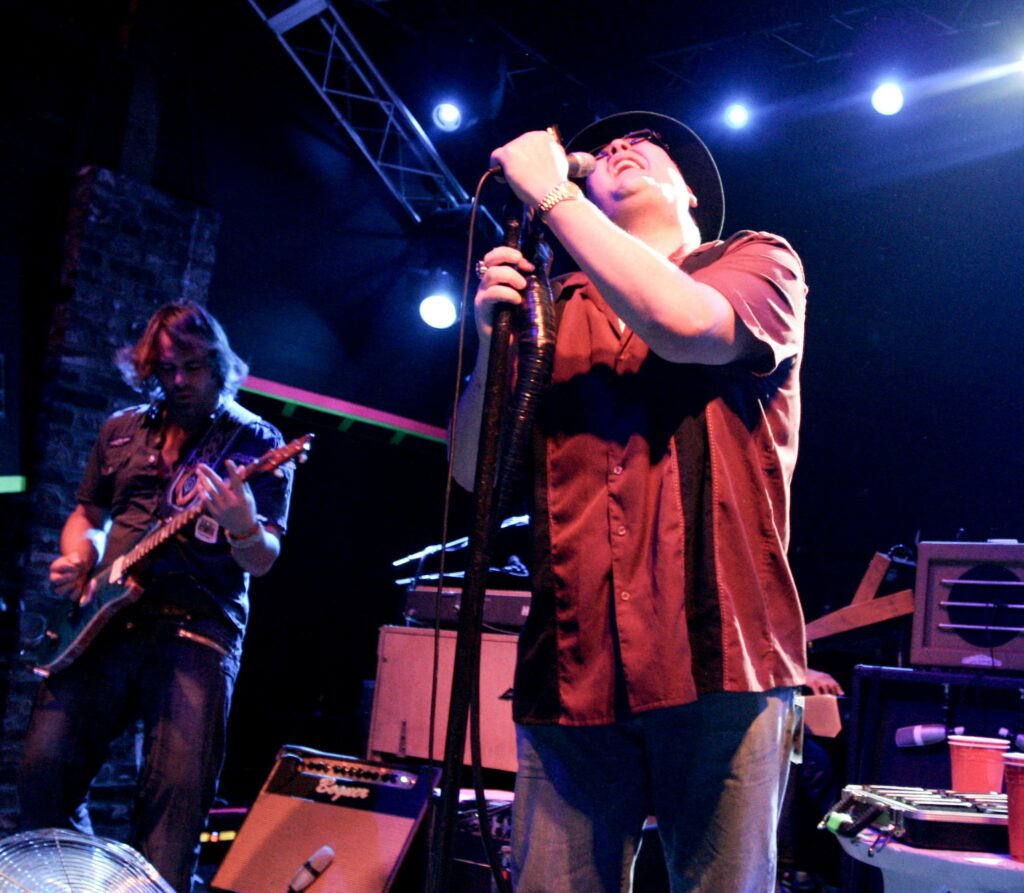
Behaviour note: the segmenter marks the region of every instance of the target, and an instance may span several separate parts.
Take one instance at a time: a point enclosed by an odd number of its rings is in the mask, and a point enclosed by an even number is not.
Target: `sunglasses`
[[[628,133],[621,137],[599,146],[589,153],[596,159],[607,157],[610,153],[608,149],[612,142],[624,141],[630,146],[643,142],[650,142],[658,146],[666,152],[670,153],[669,146],[659,133],[650,129],[643,129]]]

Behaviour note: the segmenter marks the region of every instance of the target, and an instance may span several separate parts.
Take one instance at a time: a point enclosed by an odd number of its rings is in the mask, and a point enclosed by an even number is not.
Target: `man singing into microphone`
[[[801,610],[787,560],[790,481],[796,460],[806,287],[801,262],[784,238],[746,230],[720,241],[724,205],[718,171],[704,144],[684,124],[663,115],[630,111],[588,125],[568,146],[597,158],[583,190],[567,179],[566,154],[550,132],[529,132],[496,150],[492,157],[518,198],[531,207],[581,268],[556,282],[557,341],[551,385],[538,409],[532,509],[535,550],[532,609],[520,639],[514,703],[519,757],[513,831],[516,893],[627,891],[645,817],[655,814],[674,893],[767,893],[775,888],[775,822],[787,773],[794,729],[793,690],[804,681],[805,645]],[[472,487],[493,310],[498,302],[518,303],[532,265],[515,249],[500,246],[484,255],[475,303],[481,352],[462,401],[453,461],[459,482]]]

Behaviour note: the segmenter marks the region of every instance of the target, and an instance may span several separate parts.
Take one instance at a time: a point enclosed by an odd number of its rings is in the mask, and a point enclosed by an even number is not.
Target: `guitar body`
[[[48,615],[46,631],[39,641],[21,652],[33,672],[45,678],[69,665],[83,653],[113,616],[140,599],[144,589],[134,581],[131,575],[133,568],[137,569],[148,554],[197,519],[202,512],[202,505],[197,501],[193,507],[160,524],[145,536],[130,550],[117,557],[112,563],[92,576],[86,586],[92,597],[83,605],[71,599],[59,599]],[[242,480],[276,469],[287,462],[304,461],[313,438],[313,434],[306,434],[281,447],[269,451],[255,461],[238,470]]]
[[[57,599],[48,616],[45,633],[37,645],[24,654],[34,673],[44,678],[68,666],[82,654],[114,615],[138,601],[145,590],[129,578],[123,583],[116,581],[108,568],[91,579],[88,585],[92,598],[83,606],[71,598]]]

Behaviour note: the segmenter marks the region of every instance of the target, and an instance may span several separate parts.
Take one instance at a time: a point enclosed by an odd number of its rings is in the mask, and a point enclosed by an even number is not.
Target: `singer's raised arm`
[[[755,343],[723,295],[710,286],[699,282],[667,259],[681,248],[690,252],[700,244],[700,234],[689,213],[693,195],[668,155],[652,143],[622,146],[621,150],[601,159],[588,180],[587,195],[556,203],[544,216],[544,222],[599,289],[612,308],[658,354],[671,362],[729,363],[755,348]],[[501,166],[507,181],[519,199],[535,208],[565,179],[567,168],[564,152],[548,132],[527,132],[494,152],[490,161]],[[636,172],[631,178],[622,176],[628,168]],[[649,190],[652,180],[659,188]]]

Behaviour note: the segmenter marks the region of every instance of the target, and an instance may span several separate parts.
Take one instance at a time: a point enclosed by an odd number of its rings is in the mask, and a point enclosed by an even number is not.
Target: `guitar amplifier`
[[[433,624],[436,618],[441,627],[457,627],[462,598],[462,590],[457,588],[444,588],[439,596],[435,587],[410,588],[405,595],[403,615],[408,622],[418,625]],[[483,622],[485,626],[504,630],[517,631],[523,626],[529,613],[531,593],[526,591],[498,590],[487,589],[484,599]]]
[[[438,686],[433,732],[435,753],[430,753],[430,710],[435,651],[434,630],[409,627],[381,627],[378,648],[378,665],[367,750],[372,758],[422,759],[441,758],[446,735],[456,641],[456,631],[441,629],[437,644]],[[511,772],[517,771],[515,730],[512,718],[512,694],[518,637],[512,634],[483,633],[481,643],[479,686],[482,761],[485,767]],[[467,740],[464,763],[469,764],[469,744]]]
[[[391,886],[440,778],[440,769],[424,767],[416,770],[285,745],[213,880],[213,889],[238,893],[283,893],[308,859],[329,846],[334,854],[315,882],[317,893],[385,893]]]
[[[919,545],[918,554],[911,661],[915,665],[1024,671],[1024,544],[1009,542],[924,542]]]

